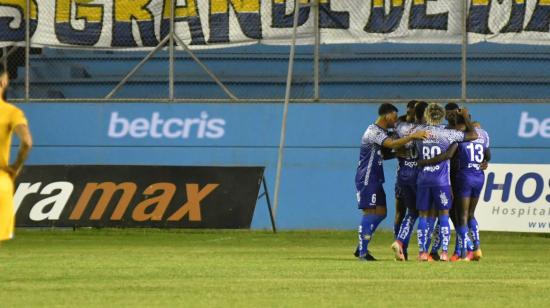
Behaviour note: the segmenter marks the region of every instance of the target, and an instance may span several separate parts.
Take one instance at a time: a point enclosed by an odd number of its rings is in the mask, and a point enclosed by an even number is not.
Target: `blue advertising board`
[[[237,104],[229,103],[196,103],[176,104],[142,103],[123,104],[39,103],[19,104],[28,117],[34,139],[34,147],[27,164],[43,165],[54,164],[105,164],[191,166],[265,166],[269,190],[273,193],[282,115],[282,104]],[[360,139],[367,126],[376,121],[378,104],[303,104],[290,105],[277,223],[280,228],[317,229],[354,229],[359,221],[359,212],[356,208],[354,178],[359,152]],[[490,134],[494,163],[519,163],[550,164],[550,106],[543,104],[469,104],[470,112]],[[381,226],[391,228],[393,218],[395,161],[387,161],[383,163],[386,171],[385,189],[388,197],[388,217]],[[253,228],[271,228],[266,206],[259,201],[252,224]],[[398,105],[401,112],[405,110],[404,105]]]

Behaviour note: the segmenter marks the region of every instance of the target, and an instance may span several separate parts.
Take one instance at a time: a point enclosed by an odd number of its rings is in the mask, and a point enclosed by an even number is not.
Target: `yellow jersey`
[[[15,106],[0,99],[0,167],[5,167],[9,165],[12,134],[16,126],[21,124],[28,125],[27,120],[22,110]]]

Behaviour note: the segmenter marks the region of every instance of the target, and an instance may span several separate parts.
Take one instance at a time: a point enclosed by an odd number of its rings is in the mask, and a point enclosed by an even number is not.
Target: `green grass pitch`
[[[352,255],[356,242],[356,233],[352,231],[285,231],[275,234],[265,231],[246,231],[123,229],[39,230],[19,230],[15,239],[0,245],[0,307],[240,307],[377,307],[381,306],[404,307],[414,306],[463,307],[548,307],[550,303],[550,236],[506,233],[481,233],[484,258],[481,262],[460,263],[426,262],[393,262],[390,246],[393,237],[390,232],[377,232],[370,248],[379,262],[358,262]],[[414,257],[417,250],[413,248],[410,254]]]

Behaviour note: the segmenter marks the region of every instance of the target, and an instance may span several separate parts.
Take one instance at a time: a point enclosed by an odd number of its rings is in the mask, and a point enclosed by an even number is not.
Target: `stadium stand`
[[[376,44],[371,45],[323,45],[321,51],[320,81],[322,98],[398,98],[423,97],[440,98],[461,97],[461,60],[460,45],[436,45]],[[145,56],[145,52],[79,51],[64,49],[45,49],[40,53],[36,52],[31,55],[31,98],[104,98],[126,74]],[[545,68],[550,62],[550,47],[515,45],[480,44],[470,46],[468,56],[468,98],[541,98],[550,96],[550,71]],[[253,45],[219,50],[196,51],[197,55],[238,98],[280,98],[284,96],[288,58],[288,46]],[[168,52],[162,51],[147,62],[114,97],[118,98],[164,98],[168,96]],[[175,96],[181,98],[223,98],[227,97],[218,87],[184,51],[178,51],[175,66]],[[297,51],[292,98],[311,98],[313,94],[313,55],[311,46],[300,46]],[[24,63],[19,63],[19,70],[9,97],[24,98]]]

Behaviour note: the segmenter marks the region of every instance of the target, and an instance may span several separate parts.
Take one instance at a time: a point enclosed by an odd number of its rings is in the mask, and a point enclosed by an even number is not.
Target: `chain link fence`
[[[132,0],[117,1],[97,0],[13,0],[0,2],[0,26],[18,28],[19,43],[11,45],[3,38],[2,63],[10,73],[11,87],[6,96],[13,101],[167,101],[225,101],[246,102],[279,101],[284,100],[289,68],[289,47],[293,30],[294,0],[249,1],[213,0],[206,1]],[[371,0],[350,9],[350,1],[301,1],[297,32],[298,43],[294,59],[290,99],[299,102],[338,102],[405,101],[412,99],[476,101],[550,101],[550,70],[546,69],[550,61],[550,35],[542,30],[545,19],[537,20],[543,9],[537,1],[526,0],[523,15],[517,12],[519,1],[489,1],[475,0],[430,2],[417,0]],[[404,33],[403,27],[428,27],[415,18],[421,14],[436,27],[443,17],[447,18],[446,30],[453,40],[450,44],[444,35],[434,38],[409,29]],[[264,33],[255,33],[249,25],[257,22],[254,10],[261,14]],[[48,35],[39,22],[51,14],[54,29]],[[234,40],[235,44],[208,50],[204,46]],[[227,33],[215,31],[214,24],[229,24]],[[57,45],[47,47],[44,43],[54,33]],[[497,34],[505,40],[494,43],[491,39]],[[9,8],[17,5],[24,9],[20,13]],[[72,44],[71,39],[80,41],[81,45]],[[348,27],[344,33],[336,31]],[[105,29],[112,29],[108,37]],[[24,10],[30,3],[31,11]]]

